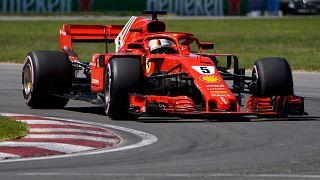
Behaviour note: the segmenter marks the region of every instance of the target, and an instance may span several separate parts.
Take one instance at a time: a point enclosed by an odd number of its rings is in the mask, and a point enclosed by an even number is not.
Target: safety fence
[[[147,9],[150,10],[167,10],[169,14],[173,14],[183,16],[214,16],[237,15],[245,15],[253,8],[262,7],[266,0],[0,0],[0,14],[32,13],[60,13],[83,12],[108,12],[109,14],[113,12],[140,12]]]

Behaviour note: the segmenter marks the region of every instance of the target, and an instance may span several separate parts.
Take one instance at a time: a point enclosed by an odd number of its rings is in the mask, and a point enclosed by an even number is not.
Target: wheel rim
[[[32,79],[33,75],[32,73],[33,73],[31,65],[29,63],[27,64],[26,64],[23,70],[23,91],[26,98],[27,99],[30,95],[32,91],[33,87],[33,83]]]
[[[259,77],[258,78],[258,73],[256,65],[255,64],[253,68],[252,77],[256,78],[255,79],[255,81],[257,81]]]
[[[111,87],[112,78],[111,75],[111,71],[110,64],[108,64],[107,69],[106,79],[105,82],[106,82],[105,85],[105,110],[106,114],[109,114],[110,101],[111,97],[110,99]]]
[[[258,71],[256,65],[253,66],[252,77],[253,79],[252,84],[254,84],[254,88],[253,86],[254,90],[254,94],[256,94],[257,96],[258,92],[258,82],[259,78]]]

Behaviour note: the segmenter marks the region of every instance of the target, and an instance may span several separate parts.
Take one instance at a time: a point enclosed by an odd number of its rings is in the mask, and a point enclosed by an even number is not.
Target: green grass
[[[26,124],[24,123],[8,119],[8,118],[1,116],[0,117],[0,141],[15,139],[22,137],[26,135],[28,131],[28,128]]]
[[[232,53],[237,55],[240,60],[240,66],[248,68],[251,68],[256,59],[264,57],[275,56],[280,56],[286,58],[290,63],[292,68],[296,70],[320,71],[320,17],[288,17],[290,18],[266,19],[223,19],[201,20],[167,20],[167,31],[181,31],[193,33],[202,41],[208,41],[216,43],[214,53]],[[43,50],[47,49],[54,50],[59,50],[59,29],[63,23],[84,24],[124,24],[126,21],[94,21],[89,21],[0,21],[0,27],[1,31],[0,36],[0,62],[13,62],[22,63],[27,52],[34,50]],[[74,46],[81,59],[89,60],[93,52],[104,52],[104,44],[94,45],[83,44]]]

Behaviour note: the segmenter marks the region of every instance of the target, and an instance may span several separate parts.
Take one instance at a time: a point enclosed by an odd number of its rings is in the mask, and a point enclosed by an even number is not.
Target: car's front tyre
[[[132,58],[113,58],[109,63],[106,68],[105,73],[105,86],[104,91],[105,99],[105,112],[110,118],[119,120],[120,119],[124,120],[125,119],[135,119],[139,117],[134,114],[128,113],[129,105],[129,93],[133,93],[139,91],[143,84],[143,69],[140,60]]]
[[[293,83],[292,72],[290,66],[287,61],[283,58],[275,57],[269,57],[267,58],[258,59],[254,65],[253,69],[252,74],[255,84],[255,86],[253,94],[258,97],[263,97],[282,96],[293,95]]]

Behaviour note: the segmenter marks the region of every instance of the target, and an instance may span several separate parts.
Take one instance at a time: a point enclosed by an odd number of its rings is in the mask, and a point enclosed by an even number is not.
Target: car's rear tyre
[[[104,90],[105,98],[105,111],[108,116],[112,119],[118,120],[123,119],[121,120],[132,119],[137,119],[139,115],[132,114],[128,112],[129,106],[129,97],[128,93],[132,93],[139,92],[143,84],[143,69],[140,60],[132,58],[113,58],[109,63],[106,68],[105,75],[105,86]]]
[[[290,66],[287,61],[283,58],[275,57],[267,57],[269,58],[264,58],[257,60],[253,68],[252,76],[255,82],[255,86],[253,94],[258,97],[265,97],[280,96],[293,95],[293,83],[292,72]]]
[[[67,55],[64,53],[56,51],[35,51],[28,53],[23,66],[22,76],[23,96],[26,101],[27,105],[32,108],[63,108],[67,104],[69,99],[58,96],[65,94],[70,93],[71,89],[72,81],[72,65]]]

